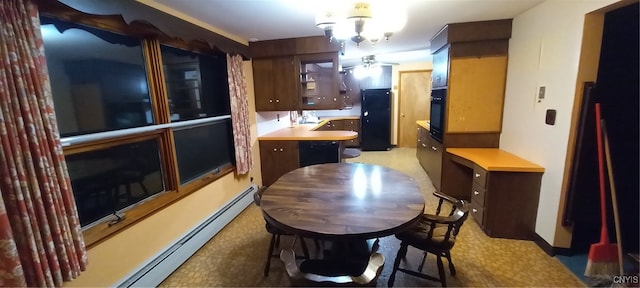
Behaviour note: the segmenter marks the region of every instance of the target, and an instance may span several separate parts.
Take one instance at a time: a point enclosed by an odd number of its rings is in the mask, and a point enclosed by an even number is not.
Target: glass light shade
[[[365,66],[358,65],[360,66],[356,66],[353,70],[354,77],[357,79],[362,79],[366,77],[367,77],[367,68],[363,67]]]
[[[381,22],[379,18],[373,18],[371,19],[366,19],[365,21],[364,28],[362,33],[362,37],[363,36],[370,40],[383,38],[384,32],[385,32],[384,27],[384,23]]]
[[[377,64],[376,64],[369,66],[369,76],[378,76],[382,74],[382,70],[383,70],[381,66]]]
[[[316,20],[316,26],[322,29],[325,29],[335,24],[338,19],[337,18],[335,13],[331,11],[325,11],[325,12],[317,14],[316,17],[315,22]]]
[[[353,21],[342,20],[335,24],[333,28],[333,35],[336,39],[343,40],[349,39],[351,36],[355,35],[355,33]]]
[[[391,33],[399,31],[405,27],[407,20],[407,16],[406,9],[400,5],[396,3],[389,1],[379,1],[372,8],[373,13],[374,17],[384,22],[383,29],[382,27],[383,32],[391,32]]]
[[[347,18],[353,19],[354,18],[372,18],[372,16],[371,5],[367,2],[355,2],[352,7],[347,16]]]

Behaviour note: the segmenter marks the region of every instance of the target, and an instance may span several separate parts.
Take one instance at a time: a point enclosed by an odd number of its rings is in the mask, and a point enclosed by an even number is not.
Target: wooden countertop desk
[[[442,192],[446,194],[471,200],[471,215],[485,232],[489,236],[493,237],[517,239],[535,239],[535,227],[539,198],[541,180],[544,168],[536,164],[505,151],[495,148],[446,148],[447,154],[444,158],[443,169],[447,169],[447,179],[443,179]]]
[[[544,168],[536,164],[500,149],[494,148],[447,148],[446,152],[471,161],[485,170],[490,171],[526,172],[544,172]]]

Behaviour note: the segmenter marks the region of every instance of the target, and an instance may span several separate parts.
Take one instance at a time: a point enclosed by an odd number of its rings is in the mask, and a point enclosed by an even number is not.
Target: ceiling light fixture
[[[350,39],[358,45],[368,39],[370,43],[375,44],[382,38],[386,40],[396,32],[400,31],[406,23],[407,19],[406,13],[398,4],[391,1],[346,1],[334,2],[334,6],[324,10],[320,13],[316,15],[316,26],[324,30],[325,36],[334,39],[343,40]]]
[[[368,77],[375,77],[379,76],[382,72],[382,68],[380,64],[375,60],[375,55],[370,55],[362,57],[362,64],[355,67],[353,71],[354,77],[357,79],[362,79]]]

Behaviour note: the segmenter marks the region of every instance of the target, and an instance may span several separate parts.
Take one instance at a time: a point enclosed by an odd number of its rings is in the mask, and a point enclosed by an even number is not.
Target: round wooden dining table
[[[423,213],[425,205],[424,197],[414,180],[406,174],[383,166],[357,163],[332,163],[307,166],[289,172],[281,177],[264,191],[261,200],[261,207],[267,221],[279,228],[299,236],[327,240],[361,240],[382,237],[394,234],[403,230],[416,222]]]

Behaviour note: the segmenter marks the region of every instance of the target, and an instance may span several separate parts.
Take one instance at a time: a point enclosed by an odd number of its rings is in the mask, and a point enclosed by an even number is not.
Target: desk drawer
[[[480,206],[479,206],[477,202],[474,202],[473,199],[470,205],[470,213],[477,223],[482,227],[483,227],[483,223],[484,209]]]
[[[476,165],[474,165],[473,174],[473,180],[482,187],[484,188],[486,187],[487,175],[487,171],[480,167]]]
[[[477,203],[479,207],[484,207],[485,198],[486,193],[486,189],[479,184],[474,181],[471,193],[471,201]]]

